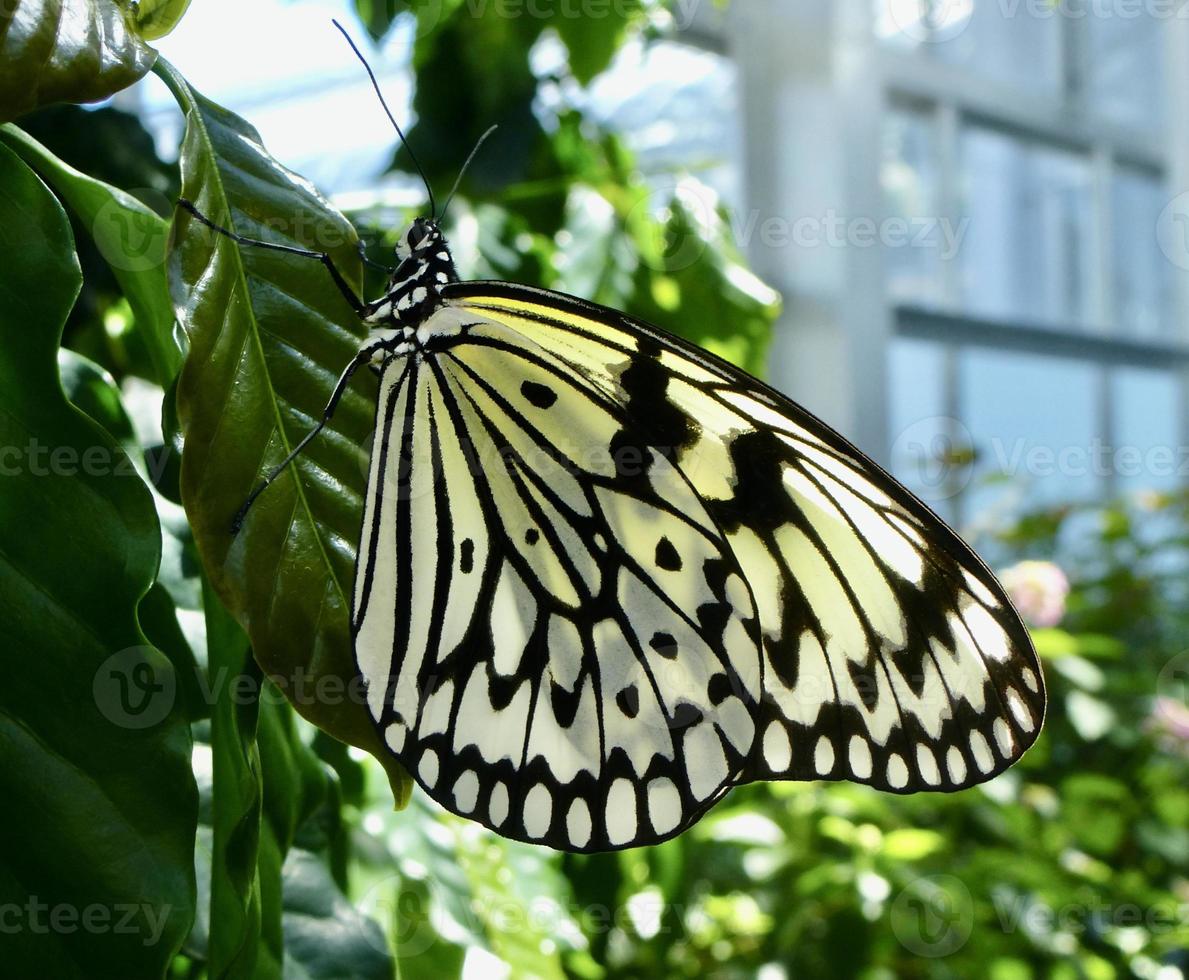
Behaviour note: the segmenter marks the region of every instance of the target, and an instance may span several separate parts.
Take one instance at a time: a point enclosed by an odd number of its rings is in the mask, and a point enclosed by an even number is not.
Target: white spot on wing
[[[544,784],[538,783],[528,792],[524,806],[523,821],[526,834],[530,837],[537,839],[543,838],[548,831],[552,818],[552,797],[549,790]]]
[[[682,815],[681,798],[676,786],[670,779],[662,777],[650,782],[647,789],[647,802],[649,817],[655,832],[662,835],[671,832],[681,823]]]
[[[625,844],[633,839],[637,831],[636,796],[631,782],[623,777],[613,783],[606,797],[606,828],[610,843],[617,846]]]
[[[573,801],[566,817],[567,831],[571,844],[578,848],[585,847],[589,842],[592,832],[592,821],[589,807],[585,800],[578,798]]]
[[[997,746],[1001,755],[1006,759],[1011,758],[1014,744],[1012,736],[1006,720],[1001,717],[995,720],[993,727],[993,732]]]
[[[909,773],[904,760],[899,754],[894,753],[888,758],[887,769],[887,779],[888,785],[895,789],[901,789],[907,785]]]
[[[848,748],[848,761],[853,774],[860,779],[869,779],[872,772],[872,758],[869,744],[861,735],[852,735]]]
[[[506,785],[502,782],[497,782],[492,790],[488,807],[489,815],[492,824],[497,827],[503,824],[509,813],[509,795]]]
[[[923,781],[930,785],[937,785],[942,781],[935,756],[927,746],[922,744],[917,746],[917,767]]]
[[[1030,712],[1019,693],[1014,687],[1009,687],[1006,693],[1007,702],[1013,716],[1021,728],[1026,732],[1030,732],[1034,729],[1035,724]]]
[[[393,752],[399,754],[403,748],[408,731],[407,727],[399,723],[396,722],[389,724],[385,732],[385,739],[388,746]]]
[[[688,728],[684,737],[684,753],[691,791],[696,799],[704,800],[711,796],[728,777],[729,769],[719,738],[713,726],[704,721]]]
[[[970,734],[970,747],[976,765],[983,774],[988,773],[992,770],[994,763],[989,744],[981,731],[975,731]]]
[[[823,736],[818,739],[814,754],[814,762],[815,768],[820,775],[827,775],[833,770],[835,762],[835,753],[833,745],[828,737]]]
[[[763,742],[763,753],[765,761],[772,772],[777,773],[787,772],[791,763],[791,745],[787,731],[784,725],[778,721],[771,721],[765,732]]]
[[[424,784],[431,789],[437,785],[439,771],[439,760],[435,750],[427,749],[423,753],[419,762],[418,771]]]
[[[947,752],[946,761],[946,765],[949,776],[952,783],[959,785],[963,783],[967,774],[967,768],[966,763],[959,749],[955,746],[951,746]]]
[[[476,806],[479,788],[479,781],[476,772],[472,770],[467,770],[457,780],[454,787],[454,794],[455,802],[459,812],[470,814]]]

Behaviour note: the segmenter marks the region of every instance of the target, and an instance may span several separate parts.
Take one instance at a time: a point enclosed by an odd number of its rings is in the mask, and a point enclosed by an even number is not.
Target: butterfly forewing
[[[683,829],[744,774],[749,764],[762,677],[758,616],[742,569],[693,486],[620,401],[515,329],[476,317],[458,342],[410,365],[396,358],[385,367],[356,595],[356,651],[372,711],[390,748],[442,805],[514,837],[576,850],[620,847],[660,840]]]
[[[439,803],[510,836],[572,850],[600,850],[656,842],[687,828],[732,785],[756,779],[849,779],[900,792],[959,789],[990,777],[1015,761],[1036,737],[1045,710],[1041,674],[1027,633],[995,579],[957,535],[895,481],[812,415],[723,361],[618,313],[551,293],[494,282],[445,286],[446,306],[425,322],[426,351],[385,364],[355,595],[356,651],[373,715],[391,749]]]

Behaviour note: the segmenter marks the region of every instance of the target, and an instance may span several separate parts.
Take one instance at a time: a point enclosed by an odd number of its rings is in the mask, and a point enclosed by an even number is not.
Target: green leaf
[[[643,20],[643,9],[639,0],[620,0],[613,2],[575,5],[567,0],[555,0],[540,7],[550,26],[554,26],[568,49],[570,69],[577,80],[584,85],[609,66],[621,44],[629,26]]]
[[[944,848],[945,840],[941,835],[934,831],[916,828],[898,828],[888,833],[883,840],[883,851],[891,860],[908,862],[920,860]]]
[[[387,766],[397,802],[406,801],[412,783],[378,740],[356,677],[349,627],[349,608],[377,386],[372,372],[360,371],[326,431],[255,504],[238,536],[230,534],[233,517],[263,474],[279,462],[319,419],[338,377],[355,352],[364,330],[322,266],[311,260],[242,247],[179,212],[170,260],[178,312],[191,348],[177,385],[177,409],[185,440],[180,490],[202,560],[215,590],[247,632],[257,660],[303,716],[336,737],[374,753]],[[361,280],[357,238],[349,223],[303,182],[269,157],[251,126],[195,93],[173,68],[162,62],[159,71],[185,112],[187,125],[181,156],[184,195],[208,216],[243,235],[329,250],[353,286]]]
[[[133,0],[133,26],[137,33],[146,40],[156,40],[169,34],[176,26],[189,7],[191,0],[138,0]]]
[[[173,695],[177,680],[168,660],[148,643],[138,624],[137,606],[151,587],[160,549],[160,532],[149,491],[109,433],[66,401],[55,358],[63,324],[82,282],[65,213],[52,194],[10,149],[0,148],[0,444],[6,448],[0,492],[0,621],[3,625],[5,682],[0,688],[0,797],[4,802],[6,847],[0,866],[0,905],[17,904],[30,916],[60,915],[66,924],[48,931],[33,927],[4,936],[4,967],[16,974],[56,977],[160,976],[187,934],[194,912],[193,852],[197,799],[190,763],[190,736]],[[131,932],[114,929],[115,920],[130,909]]]
[[[324,860],[303,848],[293,848],[286,857],[283,870],[283,916],[286,975],[302,980],[390,980],[394,972],[394,962],[387,950],[385,937],[377,924],[356,910],[338,888]]]
[[[212,841],[209,932],[207,955],[209,975],[217,980],[257,977],[261,938],[262,904],[259,859],[263,789],[256,735],[259,716],[259,672],[251,658],[246,637],[209,589],[204,587],[204,607],[206,611],[209,689],[216,692],[211,721],[212,771]]]
[[[128,26],[123,8],[112,0],[11,0],[0,8],[0,122],[5,122],[43,105],[61,101],[83,103],[104,99],[134,83],[150,69],[157,54]]]
[[[136,324],[145,340],[157,382],[162,387],[169,387],[180,366],[182,353],[173,335],[174,318],[165,267],[165,255],[169,224],[130,194],[83,174],[59,159],[34,139],[12,125],[0,126],[0,136],[49,183],[90,231],[97,248],[107,262],[133,310]]]

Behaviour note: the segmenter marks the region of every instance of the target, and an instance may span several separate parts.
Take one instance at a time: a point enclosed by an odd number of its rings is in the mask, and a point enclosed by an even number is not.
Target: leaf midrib
[[[281,413],[279,395],[274,386],[260,338],[260,330],[243,259],[238,247],[228,238],[227,242],[234,257],[233,263],[237,276],[237,288],[242,290],[247,314],[251,318],[248,333],[268,395],[268,399],[285,454],[292,450]],[[187,104],[186,118],[195,124],[201,143],[212,164],[210,177],[227,212],[227,220],[234,232],[234,217],[218,165],[218,158],[200,109],[188,85],[164,57],[159,57],[153,71],[170,76],[163,79]],[[295,478],[297,500],[294,513],[299,508],[308,520],[323,563],[339,597],[345,603],[348,596],[334,569],[313,516],[302,480]],[[287,523],[286,535],[296,520],[292,514]]]

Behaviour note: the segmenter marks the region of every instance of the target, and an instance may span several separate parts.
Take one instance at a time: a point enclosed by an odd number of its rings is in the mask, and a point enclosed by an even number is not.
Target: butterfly
[[[689,828],[734,786],[757,780],[849,780],[896,793],[959,790],[987,780],[1011,766],[1037,738],[1045,711],[1044,678],[1028,633],[996,578],[957,534],[885,471],[809,412],[742,370],[658,328],[581,299],[519,284],[460,280],[430,192],[431,216],[416,219],[402,237],[384,295],[370,303],[357,298],[327,255],[241,238],[181,202],[200,221],[242,242],[318,258],[370,329],[327,405],[328,420],[354,371],[369,365],[379,373],[379,394],[352,601],[351,630],[370,715],[385,746],[436,802],[507,837],[580,853],[659,843]],[[320,424],[257,489],[235,520],[320,430]]]

